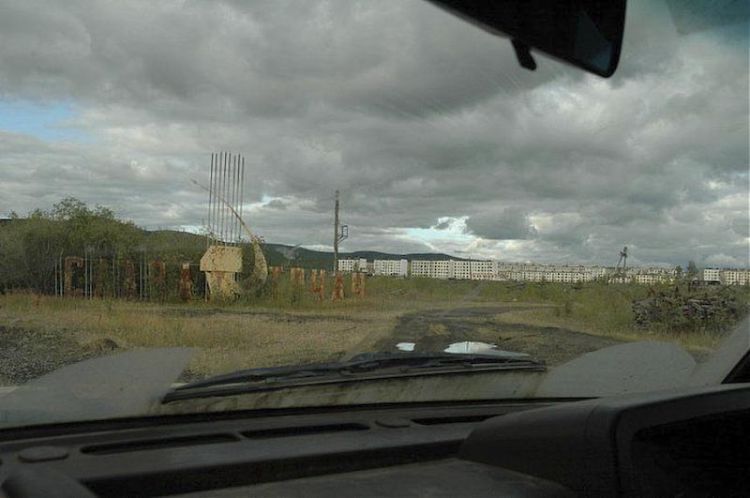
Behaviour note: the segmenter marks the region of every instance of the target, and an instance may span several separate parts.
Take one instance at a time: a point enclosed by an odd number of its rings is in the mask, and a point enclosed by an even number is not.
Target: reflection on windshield
[[[526,353],[521,353],[509,351],[498,350],[496,344],[490,344],[474,341],[464,341],[450,344],[444,351],[450,353],[485,353],[487,352],[508,357],[523,357],[530,356]]]
[[[450,344],[444,351],[451,353],[477,353],[497,348],[496,344],[489,344],[481,342],[471,341],[464,341]]]
[[[541,360],[549,371],[598,358],[620,358],[618,351],[648,349],[634,344],[645,340],[680,360],[680,376],[695,362],[703,365],[750,309],[748,190],[748,39],[746,17],[696,11],[675,1],[629,3],[621,61],[613,78],[604,80],[535,53],[537,71],[520,69],[511,45],[424,2],[306,2],[170,3],[136,4],[131,2],[28,5],[21,0],[4,4],[0,50],[0,326],[0,397],[51,372],[93,359],[165,348],[190,348],[194,353],[174,382],[187,383],[241,370],[345,362],[364,352],[402,357],[443,353],[495,355],[495,371],[464,367],[463,373],[481,371],[469,391],[478,396],[533,396],[542,370],[502,370],[502,358]],[[425,393],[443,400],[469,392],[459,381],[407,380],[409,372],[394,370],[402,401]],[[602,382],[620,383],[626,367],[611,361]],[[337,392],[309,389],[299,400],[340,399]],[[273,402],[287,407],[294,401],[278,391]],[[574,396],[578,384],[554,387]]]
[[[396,346],[398,350],[403,351],[414,351],[415,345],[415,343],[409,342],[401,342],[396,345]]]

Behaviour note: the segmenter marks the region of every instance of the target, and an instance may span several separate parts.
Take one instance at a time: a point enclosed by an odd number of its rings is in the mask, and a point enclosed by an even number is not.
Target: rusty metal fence
[[[47,286],[57,297],[73,297],[89,299],[122,299],[148,301],[187,300],[205,297],[205,275],[199,270],[199,262],[179,261],[168,261],[144,251],[128,254],[98,253],[94,251],[86,251],[83,256],[61,256],[55,262],[51,276],[52,285]]]

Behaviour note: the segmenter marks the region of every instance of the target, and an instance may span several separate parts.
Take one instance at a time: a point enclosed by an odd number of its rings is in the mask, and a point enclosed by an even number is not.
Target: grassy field
[[[200,301],[162,304],[120,301],[68,299],[22,294],[0,295],[0,337],[3,329],[30,334],[43,333],[45,337],[59,337],[80,348],[84,356],[140,347],[186,346],[199,349],[188,369],[192,375],[201,376],[243,368],[333,360],[363,351],[372,351],[375,345],[387,342],[399,318],[416,311],[439,314],[441,310],[505,305],[509,310],[492,318],[499,324],[521,324],[540,327],[553,327],[621,340],[674,340],[693,352],[709,352],[722,337],[715,331],[678,332],[661,329],[641,330],[633,326],[631,302],[647,295],[648,289],[642,286],[593,284],[577,287],[561,284],[520,284],[516,283],[384,278],[370,278],[367,282],[367,298],[334,302],[327,300],[319,302],[306,290],[293,288],[282,280],[276,287],[252,296],[244,296],[239,302],[222,305]],[[741,290],[743,299],[748,300],[748,290]]]
[[[393,326],[395,314],[384,312],[366,312],[351,316],[349,312],[330,310],[295,312],[237,306],[216,307],[200,302],[182,306],[114,301],[61,300],[47,297],[7,296],[0,299],[0,323],[8,327],[34,332],[57,333],[75,341],[85,352],[102,353],[121,349],[181,346],[198,348],[189,369],[198,376],[244,368],[292,363],[307,363],[339,358],[355,350],[368,350],[371,344],[388,334]]]

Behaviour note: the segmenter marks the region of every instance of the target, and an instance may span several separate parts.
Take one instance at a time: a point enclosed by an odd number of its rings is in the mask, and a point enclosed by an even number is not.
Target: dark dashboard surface
[[[55,496],[326,496],[656,496],[745,496],[750,465],[750,385],[741,384],[577,401],[573,400],[352,407],[344,409],[316,409],[272,414],[240,413],[136,419],[0,432],[0,495],[4,498]]]
[[[328,476],[333,480],[352,477],[359,484],[394,471],[400,476],[390,481],[395,487],[407,484],[406,475],[423,480],[430,473],[446,478],[445,472],[451,472],[451,482],[460,483],[466,471],[477,493],[482,487],[475,477],[481,475],[489,482],[505,481],[503,473],[487,473],[486,465],[455,461],[461,445],[476,424],[491,417],[551,405],[547,402],[507,402],[428,406],[365,408],[315,412],[310,410],[295,414],[243,417],[239,413],[224,419],[217,417],[179,417],[183,423],[167,418],[156,425],[151,421],[125,421],[108,430],[104,424],[91,433],[85,426],[49,427],[50,435],[41,428],[24,437],[23,431],[5,432],[5,442],[0,442],[0,481],[4,481],[1,488],[9,498],[45,496],[49,489],[41,485],[48,478],[51,487],[60,490],[60,479],[64,478],[99,496],[158,496],[201,492],[204,497],[220,492],[247,494],[249,488],[274,495],[294,495],[297,483],[315,476]],[[325,491],[325,496],[354,496],[345,487],[336,492]],[[322,491],[327,485],[323,479],[316,482]],[[403,494],[392,487],[387,495]],[[312,496],[306,483],[304,496]],[[535,480],[527,477],[525,487]],[[375,473],[357,472],[370,469]]]
[[[364,497],[373,496],[410,498],[415,497],[450,498],[459,496],[476,497],[520,496],[531,497],[576,496],[571,492],[566,490],[562,486],[530,476],[496,467],[451,458],[434,462],[414,464],[352,472],[344,476],[339,475],[315,477],[288,481],[186,494],[181,496],[198,497],[230,498],[251,496],[258,497],[277,497],[281,496],[302,498],[330,496],[341,496]]]

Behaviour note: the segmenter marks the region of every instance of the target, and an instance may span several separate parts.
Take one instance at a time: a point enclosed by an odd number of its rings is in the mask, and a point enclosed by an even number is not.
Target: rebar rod
[[[211,158],[209,178],[209,193],[208,212],[207,235],[207,248],[210,244],[211,234],[213,230],[212,225],[212,198],[213,190],[214,170],[214,166],[215,154],[211,153]]]
[[[240,186],[240,191],[239,214],[241,220],[243,216],[244,194],[245,161],[243,155],[241,162]],[[240,230],[239,240],[241,241],[241,225]]]

